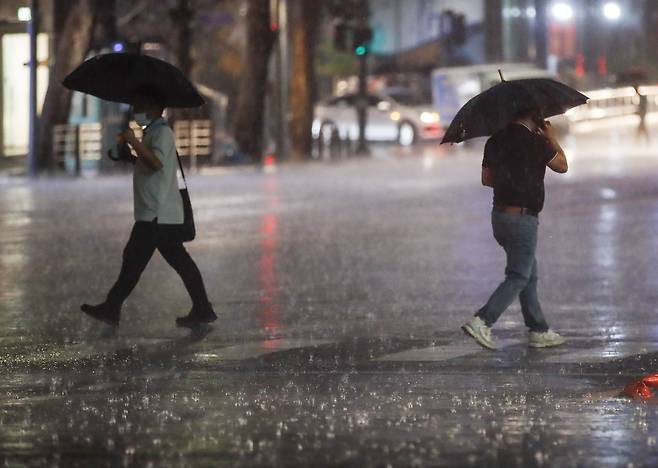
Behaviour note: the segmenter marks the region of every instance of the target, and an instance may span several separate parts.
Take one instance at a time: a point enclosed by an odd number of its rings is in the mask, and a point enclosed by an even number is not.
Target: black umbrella
[[[94,57],[84,62],[64,79],[63,85],[70,89],[92,95],[105,100],[131,104],[138,89],[147,87],[153,89],[162,99],[162,105],[166,107],[197,107],[204,104],[204,100],[193,85],[178,68],[168,63],[150,56],[130,53],[111,53]]]
[[[504,80],[471,99],[462,107],[454,118],[444,136],[441,143],[458,143],[473,138],[492,135],[509,124],[519,112],[531,108],[539,108],[545,118],[561,114],[572,108],[586,103],[589,98],[576,90],[555,80],[546,78],[536,78],[508,81]]]

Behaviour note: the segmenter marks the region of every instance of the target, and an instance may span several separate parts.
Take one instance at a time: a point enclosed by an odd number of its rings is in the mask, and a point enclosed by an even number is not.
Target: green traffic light
[[[356,55],[357,55],[361,56],[366,54],[367,50],[365,46],[358,46],[355,50]]]

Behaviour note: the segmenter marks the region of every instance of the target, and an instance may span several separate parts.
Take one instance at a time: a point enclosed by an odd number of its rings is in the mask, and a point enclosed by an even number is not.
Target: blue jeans
[[[525,324],[533,332],[545,332],[549,328],[544,317],[537,295],[537,284],[538,280],[537,265],[535,255],[537,244],[538,224],[538,218],[530,215],[523,215],[504,213],[494,210],[492,214],[492,226],[495,239],[505,250],[507,258],[507,264],[505,272],[505,279],[493,293],[487,303],[476,315],[482,319],[488,326],[492,326],[518,296],[520,301]]]

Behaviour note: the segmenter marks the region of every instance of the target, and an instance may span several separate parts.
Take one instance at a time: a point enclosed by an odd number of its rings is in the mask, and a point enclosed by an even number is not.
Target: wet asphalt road
[[[490,192],[479,185],[479,148],[439,150],[428,145],[408,150],[375,147],[372,160],[282,167],[272,175],[249,169],[212,171],[190,178],[190,189],[198,225],[198,240],[188,245],[202,272],[220,318],[209,330],[191,334],[175,327],[173,319],[191,306],[180,281],[157,253],[124,309],[120,329],[112,330],[80,315],[79,303],[100,301],[116,276],[131,224],[131,183],[125,175],[83,180],[0,181],[0,454],[4,466],[348,466],[658,466],[658,407],[614,397],[623,384],[658,368],[658,146],[630,146],[622,136],[570,139],[571,172],[565,176],[547,176],[547,205],[540,226],[540,293],[549,322],[570,340],[555,350],[528,350],[518,305],[514,305],[493,329],[503,348],[496,352],[483,351],[463,336],[458,328],[483,303],[502,277],[504,258],[490,234]]]

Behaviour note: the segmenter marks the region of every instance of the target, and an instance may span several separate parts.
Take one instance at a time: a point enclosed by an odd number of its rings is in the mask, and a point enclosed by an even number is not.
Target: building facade
[[[462,63],[478,63],[484,60],[484,43],[483,36],[485,16],[485,0],[474,0],[466,2],[458,0],[371,0],[371,24],[374,34],[372,49],[373,53],[380,56],[397,57],[401,59],[400,68],[431,68],[443,64]],[[447,40],[452,27],[448,17],[451,13],[463,16],[466,35],[464,43],[456,43]]]
[[[419,63],[425,68],[507,62],[512,63],[534,63],[575,83],[593,86],[614,84],[616,75],[630,68],[646,68],[657,73],[655,41],[658,33],[658,0],[408,0],[371,0],[371,24],[374,31],[373,52],[382,56],[394,57],[400,71],[412,69]],[[448,10],[465,16],[466,38],[463,44],[451,44],[443,17]]]
[[[29,71],[28,66],[30,58],[26,18],[28,2],[24,0],[3,0],[0,5],[0,157],[24,156],[27,152],[29,121]],[[38,63],[37,80],[37,100],[39,113],[48,85],[48,62],[51,55],[50,32],[52,28],[52,2],[48,0],[40,0],[41,10],[37,46]]]

